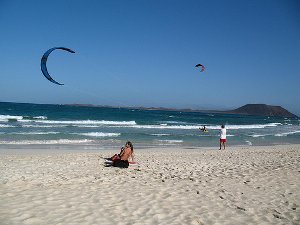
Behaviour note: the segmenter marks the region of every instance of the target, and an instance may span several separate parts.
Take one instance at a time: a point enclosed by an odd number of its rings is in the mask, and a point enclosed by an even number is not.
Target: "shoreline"
[[[221,151],[206,147],[193,149],[181,148],[175,148],[135,149],[135,158],[139,164],[131,166],[127,169],[104,167],[104,158],[116,153],[119,149],[93,150],[76,150],[42,149],[30,152],[23,149],[4,149],[1,145],[0,156],[0,220],[4,225],[25,224],[159,224],[199,224],[203,225],[216,224],[300,224],[300,145],[277,145],[275,146],[258,146],[230,147]]]
[[[123,144],[121,141],[120,144],[115,146],[102,146],[98,144],[0,144],[0,153],[5,150],[32,150],[33,152],[43,150],[41,151],[47,150],[52,151],[50,150],[57,151],[72,151],[72,150],[76,152],[83,151],[83,152],[88,151],[118,151]],[[170,149],[186,149],[188,150],[193,149],[204,150],[202,149],[219,150],[219,144],[217,141],[215,146],[184,146],[173,144],[175,145],[142,145],[137,147],[134,144],[134,149],[142,150],[153,149],[159,149],[163,150]],[[250,144],[238,145],[226,145],[226,150],[249,147],[260,148],[279,146],[296,146],[300,145],[300,143],[270,143],[272,144],[249,145]]]

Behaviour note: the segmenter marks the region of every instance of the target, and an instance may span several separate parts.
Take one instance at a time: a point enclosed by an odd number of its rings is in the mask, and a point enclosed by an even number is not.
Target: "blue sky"
[[[300,76],[300,2],[296,0],[258,0],[200,1],[168,0],[86,1],[72,0],[30,1],[0,0],[0,101],[61,104],[66,103],[83,103],[119,106],[143,106],[212,109],[231,109],[249,103],[263,103],[282,106],[295,113],[300,114],[299,92]],[[57,50],[50,55],[47,64],[49,72],[56,81],[66,84],[63,86],[55,85],[44,78],[40,70],[40,58],[46,50],[55,46],[63,46],[75,50],[75,54]],[[206,71],[201,73],[194,66],[199,63],[206,65]]]

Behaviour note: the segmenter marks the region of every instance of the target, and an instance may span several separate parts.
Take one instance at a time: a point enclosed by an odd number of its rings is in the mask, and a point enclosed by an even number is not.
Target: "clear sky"
[[[214,0],[210,1],[174,0],[98,0],[68,0],[35,1],[29,0],[0,0],[0,101],[61,104],[68,103],[82,103],[119,106],[144,106],[207,109],[231,109],[249,103],[263,103],[282,106],[294,113],[300,115],[300,67],[300,1],[294,0]],[[60,86],[49,82],[40,72],[40,59],[45,51],[54,46],[59,47],[63,46],[75,50],[75,55],[58,49],[49,56],[47,65],[49,72],[55,80],[66,85]],[[206,71],[202,73],[194,66],[199,63],[205,65]]]

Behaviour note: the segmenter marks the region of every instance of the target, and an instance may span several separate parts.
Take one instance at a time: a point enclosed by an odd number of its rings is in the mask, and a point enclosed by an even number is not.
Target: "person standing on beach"
[[[225,151],[226,141],[226,130],[225,125],[221,125],[220,136],[220,147],[219,149],[220,151],[223,144],[223,148]]]

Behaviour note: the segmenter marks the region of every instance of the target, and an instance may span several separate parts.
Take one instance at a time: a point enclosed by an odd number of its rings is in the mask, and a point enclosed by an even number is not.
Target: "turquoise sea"
[[[141,148],[158,146],[163,147],[177,146],[194,147],[218,147],[219,141],[219,130],[221,124],[225,124],[227,131],[228,146],[233,145],[263,145],[286,144],[300,144],[300,122],[299,118],[282,118],[236,115],[177,111],[149,110],[122,108],[96,107],[90,107],[59,105],[12,103],[0,103],[0,145],[10,147],[23,146],[38,146],[42,145],[53,146],[75,145],[96,147],[102,149],[122,146],[126,140],[132,141],[135,147]],[[205,133],[198,129],[204,125],[206,126],[209,132]]]

